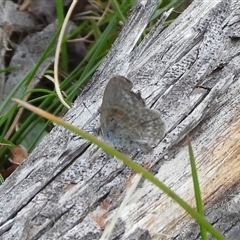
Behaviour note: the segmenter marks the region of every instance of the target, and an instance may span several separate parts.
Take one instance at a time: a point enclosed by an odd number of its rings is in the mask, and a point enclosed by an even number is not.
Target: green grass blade
[[[194,189],[196,204],[198,213],[202,215],[204,218],[204,210],[200,187],[198,177],[197,171],[196,164],[192,148],[191,143],[189,137],[188,139],[188,145],[190,161],[191,169],[192,173],[192,177],[193,181]],[[205,227],[201,224],[200,225],[200,231],[202,240],[206,240],[208,239],[207,234]]]
[[[120,20],[124,23],[126,20],[127,19],[123,16],[125,15],[123,14],[121,9],[123,9],[121,7],[116,0],[111,0],[111,1],[118,16]]]
[[[2,69],[0,70],[0,74],[7,72],[11,72],[11,71],[16,69],[20,67],[19,65],[14,65],[16,66],[11,66],[4,69]]]

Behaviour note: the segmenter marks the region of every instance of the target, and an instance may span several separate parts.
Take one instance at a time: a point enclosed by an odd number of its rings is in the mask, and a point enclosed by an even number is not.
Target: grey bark
[[[240,2],[232,0],[202,1],[194,1],[171,25],[163,30],[161,20],[138,47],[134,46],[158,4],[157,0],[139,0],[133,9],[120,35],[107,56],[71,109],[65,116],[65,120],[90,132],[99,124],[99,116],[93,119],[91,113],[96,114],[101,104],[101,98],[106,84],[111,77],[118,74],[125,76],[132,80],[136,91],[140,90],[149,107],[160,111],[166,124],[166,134],[149,156],[136,152],[132,153],[133,160],[144,166],[151,165],[150,170],[162,181],[191,205],[195,206],[188,151],[184,137],[190,134],[197,163],[199,178],[208,221],[228,239],[238,239],[240,234],[239,225],[239,189],[240,163],[238,154],[239,128],[239,83],[240,57],[239,38]],[[99,239],[104,228],[116,211],[124,196],[134,174],[119,161],[106,154],[100,149],[60,127],[56,127],[43,140],[26,160],[0,188],[0,229],[1,239]],[[199,239],[199,229],[196,223],[171,199],[144,180],[134,194],[122,213],[111,239],[142,239],[173,239]]]

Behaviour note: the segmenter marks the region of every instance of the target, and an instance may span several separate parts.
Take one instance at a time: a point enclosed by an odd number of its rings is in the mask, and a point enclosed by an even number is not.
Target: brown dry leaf
[[[20,146],[16,146],[12,148],[11,151],[11,155],[12,159],[11,162],[17,165],[19,165],[28,157],[28,153]]]
[[[5,179],[11,175],[17,168],[19,165],[15,164],[12,163],[7,169],[0,171],[1,176],[2,174],[3,179]]]
[[[0,173],[4,179],[5,179],[11,175],[18,167],[27,157],[28,155],[26,151],[20,146],[16,146],[11,149],[11,163],[9,167],[7,169],[0,171]]]

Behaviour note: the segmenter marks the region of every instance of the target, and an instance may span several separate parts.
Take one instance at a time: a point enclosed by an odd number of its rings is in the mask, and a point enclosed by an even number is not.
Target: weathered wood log
[[[191,205],[195,206],[188,152],[185,140],[186,135],[190,135],[196,158],[203,199],[206,207],[206,219],[228,239],[239,239],[239,191],[240,163],[238,154],[239,124],[239,83],[240,59],[239,34],[240,2],[232,0],[200,1],[195,1],[169,26],[163,30],[161,20],[137,48],[135,45],[158,3],[158,0],[139,0],[133,9],[119,37],[100,67],[66,116],[65,120],[90,132],[99,124],[99,116],[90,122],[92,112],[96,114],[101,104],[100,100],[107,82],[113,76],[118,74],[128,77],[133,81],[135,90],[140,90],[149,107],[160,111],[166,124],[166,132],[164,137],[148,156],[142,154],[132,153],[133,160],[144,166],[151,165],[150,170],[162,181]],[[99,239],[103,230],[121,202],[133,177],[133,173],[119,161],[109,156],[100,149],[60,127],[55,127],[27,159],[0,188],[0,229],[1,239]],[[172,200],[145,180],[137,189],[121,215],[111,239],[199,239],[199,229],[197,224]]]

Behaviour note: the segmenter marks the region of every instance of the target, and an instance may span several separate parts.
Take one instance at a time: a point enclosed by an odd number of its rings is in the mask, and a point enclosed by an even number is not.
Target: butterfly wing
[[[131,138],[132,141],[144,144],[151,146],[163,137],[165,132],[165,125],[161,118],[160,112],[159,111],[147,108],[139,108],[141,109],[137,109],[138,113],[135,113],[135,117],[134,122],[132,126],[132,129],[137,129],[137,131],[134,131],[134,133]]]
[[[115,146],[127,147],[133,142],[144,145],[152,146],[152,145],[156,140],[161,139],[164,133],[164,124],[161,119],[160,112],[146,108],[145,103],[140,94],[132,92],[131,89],[133,85],[132,82],[125,78],[120,76],[116,76],[109,81],[105,89],[101,109],[100,121],[103,138]]]
[[[145,103],[140,94],[138,92],[137,94],[131,91],[133,85],[131,81],[121,76],[116,76],[112,78],[111,78],[106,87],[104,92],[102,104],[101,108],[101,112],[104,112],[105,109],[111,107],[118,107],[123,109],[127,109],[131,107],[131,106],[140,107],[144,107]]]

